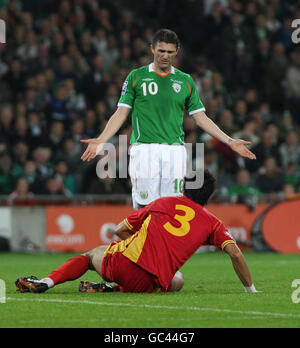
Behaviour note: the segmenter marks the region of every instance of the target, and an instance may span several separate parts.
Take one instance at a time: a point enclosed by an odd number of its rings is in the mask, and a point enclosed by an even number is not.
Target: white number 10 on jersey
[[[146,96],[147,96],[147,92],[148,92],[152,95],[156,95],[158,92],[158,86],[156,82],[152,82],[148,84],[148,87],[146,82],[143,82],[141,86],[143,90],[143,95]]]

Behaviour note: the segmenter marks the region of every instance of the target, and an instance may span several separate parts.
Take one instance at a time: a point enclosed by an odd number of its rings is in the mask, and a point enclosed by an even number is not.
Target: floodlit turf
[[[178,293],[156,294],[82,294],[77,291],[79,280],[63,284],[43,294],[20,294],[15,291],[14,282],[17,277],[34,275],[44,277],[73,255],[69,254],[44,254],[40,255],[20,254],[0,254],[0,278],[5,281],[7,301],[0,305],[0,327],[91,327],[114,328],[190,328],[215,327],[300,327],[300,304],[293,303],[291,296],[295,288],[292,288],[292,280],[300,278],[300,255],[259,254],[250,252],[244,254],[252,272],[256,288],[264,292],[259,294],[246,294],[235,274],[228,256],[220,252],[194,255],[182,269],[185,279],[185,285],[182,291]],[[81,280],[99,281],[97,274],[89,271]]]

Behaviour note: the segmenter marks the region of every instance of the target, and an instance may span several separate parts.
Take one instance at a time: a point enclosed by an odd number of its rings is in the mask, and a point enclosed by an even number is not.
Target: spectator
[[[57,60],[57,57],[61,57],[65,52],[65,41],[64,37],[62,33],[58,31],[54,33],[53,37],[49,51],[49,57],[51,62],[53,63],[51,65],[52,67]]]
[[[97,133],[99,128],[96,116],[95,111],[91,109],[88,110],[87,109],[84,118],[84,127],[85,131],[84,132],[89,138],[93,138],[97,136]]]
[[[13,192],[11,192],[9,196],[7,201],[9,204],[13,204],[16,201],[21,199],[22,201],[25,199],[31,199],[35,196],[34,195],[29,189],[29,184],[26,178],[24,177],[22,177],[18,179]]]
[[[46,187],[45,194],[49,195],[50,196],[57,196],[55,195],[61,196],[61,195],[65,196],[67,192],[66,191],[64,187],[62,182],[60,180],[53,177],[52,177],[48,179],[46,183]]]
[[[24,170],[23,177],[25,177],[26,178],[29,185],[29,190],[34,193],[43,191],[41,186],[43,185],[43,182],[39,180],[37,172],[37,168],[36,163],[32,160],[27,160],[24,165],[23,170]]]
[[[265,94],[264,88],[266,83],[265,78],[266,73],[270,59],[270,40],[267,38],[263,38],[259,39],[255,49],[254,54],[252,68],[252,73],[253,79],[255,86]]]
[[[12,143],[22,142],[28,144],[32,143],[31,142],[31,140],[28,127],[27,119],[24,117],[19,117],[15,122],[15,126]]]
[[[264,166],[265,162],[268,157],[273,157],[275,158],[277,163],[281,162],[280,161],[280,156],[279,151],[275,143],[274,142],[274,137],[270,129],[268,130],[268,129],[263,131],[261,140],[256,146],[252,148],[252,150],[256,155],[257,159],[251,163],[247,161],[246,167],[252,173],[257,171],[262,167]]]
[[[0,153],[0,194],[3,195],[7,195],[11,193],[13,189],[15,180],[23,174],[22,168],[18,165],[13,163],[12,159],[8,152],[4,151],[5,152]]]
[[[37,172],[39,179],[44,180],[45,180],[50,177],[53,173],[53,166],[51,162],[50,161],[52,154],[52,152],[50,148],[46,147],[39,147],[34,150],[33,154],[33,158],[36,164],[37,168]]]
[[[13,132],[13,119],[14,121],[13,111],[10,105],[7,105],[3,106],[0,112],[0,133],[7,141],[11,141],[12,140]]]
[[[242,24],[242,18],[240,13],[234,11],[230,18],[230,22],[224,29],[222,33],[221,39],[222,43],[222,50],[224,53],[224,57],[222,67],[222,71],[225,78],[226,85],[232,85],[232,77],[236,75],[234,75],[235,63],[236,55],[239,54],[238,49],[247,42],[247,47],[249,48],[253,45],[251,36],[248,29]],[[235,81],[233,87],[235,89],[239,87]]]
[[[39,110],[44,110],[47,104],[50,100],[51,99],[51,95],[48,89],[46,75],[43,73],[39,73],[36,77],[35,82],[36,80],[36,99],[38,100]]]
[[[293,185],[289,184],[285,184],[283,190],[283,199],[288,200],[298,198],[299,200],[300,196],[300,193],[297,193],[294,188]]]
[[[110,69],[115,64],[116,64],[120,56],[119,49],[118,51],[117,44],[117,40],[114,34],[109,34],[107,37],[107,48],[102,54],[104,62],[104,66]]]
[[[59,7],[58,10],[57,22],[60,27],[63,27],[65,24],[70,23],[74,23],[74,14],[73,14],[71,9],[71,5],[69,1],[64,0],[64,1],[61,2]]]
[[[56,155],[55,158],[57,161],[61,160],[66,162],[70,172],[74,173],[80,168],[82,164],[80,159],[81,149],[81,145],[75,142],[71,137],[68,137],[64,140],[63,145]]]
[[[37,147],[42,141],[43,135],[43,127],[41,118],[40,114],[35,112],[31,112],[28,116],[28,132],[29,130],[30,143],[27,145],[30,145],[31,149],[33,149]]]
[[[13,94],[13,101],[16,101],[18,96],[24,91],[26,75],[25,71],[24,66],[22,66],[20,59],[14,57],[11,61],[9,66],[9,70],[5,76],[3,77],[7,84]]]
[[[280,131],[283,137],[285,137],[291,130],[295,130],[296,128],[296,124],[295,126],[294,121],[290,112],[289,111],[285,111],[282,116],[281,122],[279,123]]]
[[[300,122],[300,117],[299,113],[300,107],[300,49],[296,49],[291,55],[292,60],[292,64],[288,68],[286,74],[286,92],[291,112],[295,121],[299,126]]]
[[[251,119],[249,119],[249,120],[245,122],[243,127],[242,130],[238,131],[233,134],[233,138],[242,139],[244,139],[251,142],[251,144],[249,147],[249,148],[253,148],[254,147],[260,142],[260,138],[257,135],[258,129],[257,125],[255,121]]]
[[[283,191],[284,182],[284,178],[278,165],[275,158],[273,157],[267,157],[264,163],[263,172],[263,173],[258,175],[257,179],[256,180],[256,185],[257,187],[262,193],[267,194],[278,194]]]
[[[280,21],[276,18],[276,13],[274,7],[270,5],[266,9],[266,27],[268,31],[272,34],[276,33],[280,29],[282,25]]]
[[[75,194],[76,194],[76,184],[72,176],[70,175],[69,174],[69,170],[66,162],[62,161],[60,161],[56,164],[55,168],[55,172],[54,176],[56,180],[57,181],[62,183],[60,184],[64,187],[64,191],[67,196],[71,196]]]
[[[104,29],[103,28],[99,28],[95,33],[95,34],[92,39],[92,42],[97,52],[97,54],[101,56],[106,50],[107,48],[107,42],[106,33]]]
[[[295,190],[297,190],[300,183],[300,173],[295,163],[291,162],[288,163],[284,176],[285,178],[285,183],[293,186]]]
[[[92,194],[108,195],[115,194],[123,194],[127,193],[122,182],[119,180],[111,176],[112,177],[108,176],[106,178],[102,179],[97,178],[97,177],[92,179],[92,181],[88,184],[87,193]]]
[[[13,147],[13,153],[14,163],[18,164],[21,167],[23,167],[29,156],[29,145],[24,142],[20,141],[16,143],[15,144]]]
[[[253,88],[248,88],[247,90],[246,88],[244,95],[244,99],[247,105],[247,109],[249,113],[250,113],[255,110],[258,109],[259,105],[259,102],[257,90]]]
[[[295,131],[291,130],[287,135],[284,143],[282,143],[279,149],[280,154],[281,158],[281,163],[283,167],[284,170],[287,170],[288,166],[290,162],[295,163],[298,169],[300,169],[300,148],[299,137],[297,133]]]
[[[284,49],[288,51],[289,50],[293,47],[292,36],[293,29],[292,24],[293,18],[289,16],[286,16],[283,20],[282,26],[280,27],[276,33],[276,35],[280,43],[283,45]]]
[[[71,135],[75,143],[80,144],[81,146],[80,140],[86,138],[86,136],[84,132],[84,121],[81,119],[77,119],[72,122],[71,129]]]
[[[91,64],[94,57],[95,55],[96,57],[97,52],[92,43],[92,41],[90,33],[87,31],[86,31],[82,33],[80,37],[80,41],[79,50],[82,56],[84,56],[88,63],[89,64]]]
[[[132,51],[131,48],[127,45],[121,48],[120,56],[118,62],[118,66],[125,69],[132,70],[134,64]]]
[[[216,1],[212,6],[211,12],[204,18],[203,29],[201,35],[203,36],[202,41],[206,40],[208,47],[208,56],[215,61],[218,61],[217,66],[220,67],[220,58],[216,52],[215,47],[221,46],[221,38],[224,28],[227,24],[228,18],[225,14],[220,3]]]
[[[212,88],[212,83],[211,78],[205,77],[200,80],[201,90],[201,97],[204,104],[205,106],[208,102],[214,95]]]
[[[50,147],[53,151],[55,153],[61,149],[64,141],[65,135],[65,127],[63,122],[59,121],[55,121],[51,124],[49,133],[46,139],[45,144]]]
[[[79,93],[75,90],[75,84],[73,79],[69,78],[63,81],[63,86],[65,87],[68,101],[68,107],[71,111],[72,110],[79,112],[82,112],[86,107],[86,103],[85,98],[83,94]]]
[[[283,87],[283,82],[286,75],[288,64],[287,58],[285,54],[285,49],[283,45],[279,42],[274,44],[265,77],[266,85],[265,83],[266,93],[268,99],[273,106],[277,108],[282,108],[282,104],[284,92]]]
[[[59,83],[69,78],[74,80],[76,88],[78,88],[78,79],[77,75],[74,71],[74,67],[72,66],[72,62],[69,56],[67,55],[63,55],[59,58],[58,67],[55,76],[56,81]]]
[[[83,80],[83,90],[88,99],[89,103],[93,106],[98,100],[103,100],[106,94],[107,84],[103,80],[103,74],[105,70],[104,68],[104,64],[102,56],[95,56],[93,60],[93,70],[86,75]]]
[[[25,39],[25,43],[18,48],[16,53],[19,58],[24,62],[31,65],[30,66],[32,69],[34,66],[32,65],[37,58],[38,56],[38,46],[36,36],[34,30],[31,30],[26,33]]]
[[[224,131],[225,132],[231,136],[238,130],[238,126],[234,123],[234,120],[233,115],[231,111],[227,109],[226,109],[222,111],[220,115],[219,125]]]
[[[234,107],[234,119],[236,124],[240,127],[242,127],[247,119],[248,117],[248,113],[247,104],[243,99],[239,99],[235,102]]]
[[[80,52],[76,44],[74,43],[70,43],[67,49],[67,53],[71,61],[72,66],[73,66],[80,81],[81,81],[84,76],[90,72],[90,66],[87,61],[87,60]],[[78,88],[79,89],[80,87],[80,82]]]
[[[257,188],[251,184],[250,179],[250,172],[245,169],[240,169],[236,175],[236,184],[230,187],[228,191],[229,200],[233,203],[239,203],[256,205],[262,197],[262,192]]]
[[[68,92],[66,88],[62,85],[58,88],[54,98],[53,96],[47,106],[46,111],[48,122],[56,121],[60,121],[64,123],[66,127],[69,125],[70,119],[70,113],[75,110],[74,109],[73,107],[69,105]]]

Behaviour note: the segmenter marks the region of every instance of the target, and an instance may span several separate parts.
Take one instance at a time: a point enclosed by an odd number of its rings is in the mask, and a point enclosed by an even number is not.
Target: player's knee
[[[94,269],[93,264],[93,259],[95,255],[95,249],[91,249],[93,250],[90,250],[82,254],[82,255],[86,256],[89,260],[89,269],[93,270]]]
[[[180,291],[182,288],[184,284],[184,278],[182,273],[178,271],[177,271],[172,281],[172,291]]]

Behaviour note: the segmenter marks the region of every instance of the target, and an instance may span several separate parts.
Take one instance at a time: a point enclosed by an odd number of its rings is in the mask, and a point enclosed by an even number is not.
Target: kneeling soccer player
[[[116,233],[123,241],[112,243],[108,246],[100,246],[81,255],[75,256],[45,278],[39,280],[34,277],[19,278],[16,282],[17,289],[21,292],[28,292],[41,293],[59,284],[79,278],[89,270],[97,271],[105,281],[118,284],[112,285],[102,283],[98,284],[86,281],[80,283],[79,290],[83,292],[113,292],[111,291],[149,293],[159,291],[164,292],[181,290],[184,282],[182,274],[178,271],[182,266],[196,251],[202,244],[209,244],[214,245],[223,250],[230,256],[235,271],[245,288],[245,291],[253,293],[257,292],[251,278],[251,275],[245,260],[240,250],[222,222],[204,208],[215,189],[216,182],[214,177],[206,170],[204,176],[204,185],[199,189],[188,189],[185,182],[184,197],[164,197],[133,213],[117,226]]]

